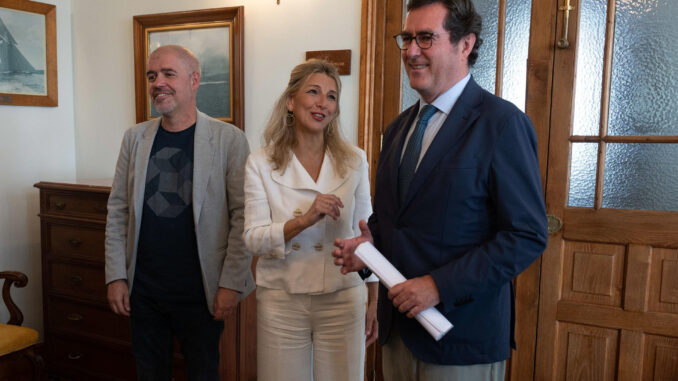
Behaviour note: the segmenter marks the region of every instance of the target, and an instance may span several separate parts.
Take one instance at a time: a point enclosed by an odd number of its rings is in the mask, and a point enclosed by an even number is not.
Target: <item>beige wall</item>
[[[0,106],[0,271],[17,270],[26,273],[29,278],[28,287],[20,289],[13,289],[12,294],[25,315],[24,325],[42,330],[42,307],[40,245],[39,221],[37,215],[39,211],[38,192],[32,184],[47,179],[63,180],[75,178],[76,171],[74,129],[74,116],[71,35],[71,0],[39,0],[44,3],[57,4],[58,87],[59,107]],[[0,322],[6,322],[9,316],[4,304],[0,302]]]
[[[288,79],[291,68],[304,59],[306,50],[352,49],[351,76],[342,76],[342,124],[347,138],[353,142],[357,141],[357,120],[360,31],[360,0],[281,0],[278,6],[275,0],[143,0],[73,0],[72,12],[75,101],[77,175],[80,179],[106,177],[112,175],[123,131],[135,123],[134,109],[133,46],[132,17],[138,15],[230,6],[244,5],[245,95],[245,128],[252,150],[260,146],[262,132],[274,101],[282,91]]]
[[[29,277],[29,286],[12,292],[26,315],[25,325],[42,331],[42,304],[38,191],[31,186],[38,181],[100,178],[112,176],[123,131],[135,123],[132,16],[136,15],[241,5],[245,5],[245,119],[246,131],[252,150],[260,146],[262,131],[273,103],[286,84],[292,67],[303,60],[307,50],[351,49],[352,53],[351,75],[342,77],[342,124],[346,137],[354,143],[357,139],[358,80],[360,35],[360,0],[280,0],[280,6],[273,0],[40,0],[57,6],[59,108],[0,106],[0,159],[0,256],[0,270],[11,269],[25,272]],[[6,321],[9,313],[0,306],[0,321]]]

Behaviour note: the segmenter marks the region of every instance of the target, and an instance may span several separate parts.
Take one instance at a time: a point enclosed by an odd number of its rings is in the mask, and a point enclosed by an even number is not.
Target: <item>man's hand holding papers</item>
[[[365,221],[360,221],[361,236],[349,239],[339,239],[335,240],[336,249],[331,253],[335,258],[334,263],[341,267],[341,272],[345,274],[352,271],[357,271],[367,267],[379,277],[381,282],[390,290],[388,295],[400,312],[407,313],[408,317],[416,319],[431,335],[435,340],[439,340],[452,328],[452,324],[434,307],[440,302],[438,289],[432,277],[428,275],[407,280],[372,244],[372,237]]]
[[[394,306],[402,313],[406,313],[408,318],[413,318],[421,312],[440,303],[440,297],[438,289],[433,279],[430,275],[413,278],[397,284],[390,289],[387,296],[392,300]]]

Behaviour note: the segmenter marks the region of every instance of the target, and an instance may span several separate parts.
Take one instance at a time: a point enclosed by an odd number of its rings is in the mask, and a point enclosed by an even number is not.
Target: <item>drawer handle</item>
[[[74,275],[76,276],[71,276],[70,279],[71,284],[74,285],[78,286],[82,284],[83,280],[84,279],[80,276]]]
[[[66,203],[62,202],[54,202],[54,205],[57,209],[62,210],[66,207]]]
[[[69,240],[70,245],[75,248],[80,246],[82,243],[82,241],[76,238],[73,238]]]
[[[81,353],[77,353],[69,352],[68,355],[67,354],[69,360],[78,360],[82,358],[82,354]]]
[[[83,316],[79,314],[75,313],[72,313],[67,316],[68,321],[69,320],[74,321],[78,321],[83,320]]]

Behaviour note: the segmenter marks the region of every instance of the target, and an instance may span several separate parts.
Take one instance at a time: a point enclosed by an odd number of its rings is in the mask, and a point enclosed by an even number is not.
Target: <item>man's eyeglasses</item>
[[[408,33],[401,33],[394,36],[394,38],[399,49],[403,50],[407,50],[411,44],[413,39],[417,45],[420,49],[426,49],[430,48],[433,44],[434,40],[438,39],[441,34],[446,34],[450,32],[445,32],[443,33],[419,33],[414,36]]]

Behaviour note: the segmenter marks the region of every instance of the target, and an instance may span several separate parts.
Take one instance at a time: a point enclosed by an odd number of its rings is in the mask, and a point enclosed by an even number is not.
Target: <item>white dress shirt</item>
[[[423,136],[420,155],[417,164],[417,168],[432,142],[466,86],[471,77],[470,73],[445,92],[436,98],[431,104],[436,107],[437,111],[430,119]],[[407,135],[406,140],[401,153],[401,161],[410,138],[419,119],[417,115],[411,126]],[[427,103],[420,98],[418,114]]]

